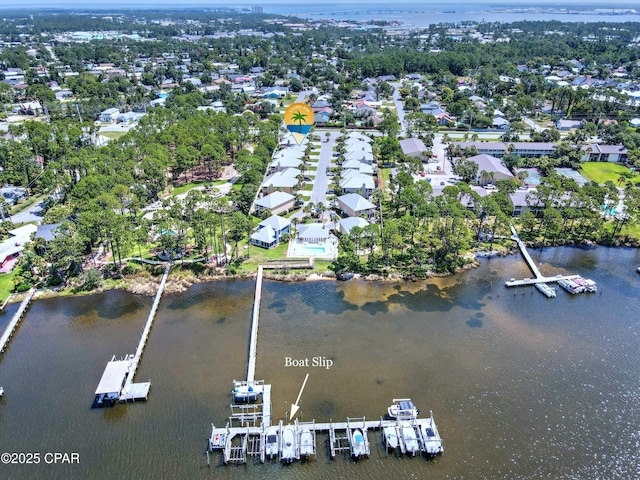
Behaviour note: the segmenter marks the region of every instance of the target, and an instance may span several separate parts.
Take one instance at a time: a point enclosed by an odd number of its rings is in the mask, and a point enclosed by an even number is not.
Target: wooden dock
[[[27,293],[16,312],[13,316],[6,328],[3,334],[0,338],[0,353],[4,352],[9,342],[12,337],[15,330],[20,321],[23,317],[35,293],[35,289],[31,288]]]

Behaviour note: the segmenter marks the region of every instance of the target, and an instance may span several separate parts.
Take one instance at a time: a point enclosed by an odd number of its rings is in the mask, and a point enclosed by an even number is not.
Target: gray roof
[[[277,215],[273,215],[257,224],[261,227],[268,227],[278,231],[282,230],[290,225],[290,220]]]
[[[272,209],[282,205],[296,198],[289,193],[277,191],[257,200],[255,203],[260,206],[264,208]]]
[[[427,149],[424,143],[421,139],[415,138],[407,138],[399,142],[402,150],[404,154],[409,155],[415,153],[421,153],[426,151]]]
[[[369,225],[369,223],[366,219],[358,217],[348,217],[340,220],[339,223],[343,230],[347,233],[349,233],[353,227],[357,226],[363,228]]]
[[[299,231],[298,236],[299,239],[327,239],[329,236],[329,231],[325,228],[323,224],[319,223],[314,223],[310,224],[301,224],[297,227]]]
[[[268,225],[263,228],[261,228],[255,232],[251,236],[251,241],[257,241],[261,242],[265,244],[272,244],[276,239],[276,235],[274,229]]]
[[[55,238],[55,231],[61,224],[59,223],[54,224],[38,225],[35,235],[35,238],[41,238],[48,242]]]
[[[354,211],[362,211],[371,209],[376,207],[374,204],[360,195],[356,193],[351,193],[340,196],[337,200],[346,206],[350,209]]]
[[[107,364],[95,393],[95,395],[113,393],[120,393],[124,379],[130,365],[130,361],[126,360],[122,360],[120,361],[111,361]]]
[[[501,160],[497,158],[490,155],[485,154],[481,154],[469,158],[468,160],[472,161],[478,164],[478,174],[482,171],[500,173],[513,178],[513,174],[504,165]]]

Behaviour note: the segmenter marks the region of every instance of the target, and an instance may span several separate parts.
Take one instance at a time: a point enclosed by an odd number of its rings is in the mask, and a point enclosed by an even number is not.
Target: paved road
[[[536,124],[534,120],[530,119],[529,117],[523,116],[522,121],[527,125],[533,128],[534,131],[539,133],[543,131],[544,129],[537,124]]]
[[[400,82],[395,82],[390,84],[390,85],[394,87],[393,98],[395,105],[399,121],[400,121],[401,129],[400,135],[406,138],[406,128],[404,120],[405,114],[400,96],[399,91],[401,84]]]
[[[311,193],[310,201],[316,204],[316,205],[321,202],[327,207],[326,193],[330,180],[326,173],[327,168],[331,167],[331,164],[333,156],[333,148],[340,133],[334,131],[330,132],[329,141],[326,143],[326,132],[320,131],[315,131],[321,137],[322,141],[313,189]]]
[[[28,223],[32,222],[39,223],[42,221],[42,216],[43,202],[38,203],[33,205],[27,209],[10,217],[13,224],[22,223]]]

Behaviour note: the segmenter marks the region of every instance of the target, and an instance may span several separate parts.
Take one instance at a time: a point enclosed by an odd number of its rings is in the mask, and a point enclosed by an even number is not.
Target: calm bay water
[[[640,332],[639,277],[634,270],[640,259],[638,250],[560,248],[534,252],[543,273],[578,273],[598,281],[598,294],[571,296],[562,290],[555,299],[547,299],[532,288],[506,290],[503,281],[531,275],[519,257],[486,260],[481,267],[457,276],[425,282],[393,284],[323,281],[294,284],[264,283],[258,349],[257,375],[273,385],[273,414],[280,419],[295,399],[306,373],[310,374],[301,402],[303,420],[327,421],[359,416],[375,419],[384,413],[393,397],[411,397],[425,415],[432,409],[445,442],[445,455],[435,460],[384,457],[377,434],[371,434],[372,458],[356,463],[340,458],[332,462],[325,453],[324,436],[319,436],[317,461],[285,467],[276,464],[224,467],[215,454],[210,468],[203,453],[211,422],[222,426],[229,413],[231,381],[245,376],[254,281],[232,280],[198,285],[183,294],[164,297],[136,378],[153,381],[149,402],[91,410],[92,396],[105,364],[113,356],[134,352],[152,300],[116,291],[88,297],[36,300],[0,362],[0,382],[7,394],[0,402],[0,452],[79,452],[80,465],[0,465],[0,478],[95,479],[332,478],[518,478],[640,478]],[[300,358],[324,357],[333,360],[331,369],[285,367],[284,357]],[[15,306],[0,317],[2,329]]]

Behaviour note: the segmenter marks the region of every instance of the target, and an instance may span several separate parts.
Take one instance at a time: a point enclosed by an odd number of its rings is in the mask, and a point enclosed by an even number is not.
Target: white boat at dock
[[[404,424],[401,428],[402,437],[404,444],[406,452],[412,455],[414,455],[420,451],[420,447],[414,426],[408,424]]]
[[[257,382],[240,382],[234,381],[234,387],[232,393],[234,397],[234,401],[237,403],[250,403],[254,402],[259,399],[262,394],[265,386]]]
[[[279,441],[280,435],[279,426],[271,426],[266,430],[265,435],[265,456],[268,458],[273,458],[278,455],[279,447],[280,443]]]
[[[433,418],[433,414],[431,411],[429,422],[421,424],[420,428],[420,432],[422,436],[424,452],[428,455],[440,455],[444,450],[441,438],[438,431],[437,426]]]
[[[556,296],[556,290],[552,287],[545,283],[536,283],[535,286],[539,291],[549,298],[557,297]]]
[[[419,415],[419,411],[414,405],[410,399],[393,399],[393,403],[388,409],[388,414],[389,418],[396,419],[410,419],[415,418]]]
[[[351,440],[352,442],[352,456],[355,458],[359,458],[367,455],[366,443],[361,429],[357,428],[352,430]]]
[[[294,425],[287,425],[282,428],[281,437],[281,446],[280,450],[281,454],[280,458],[283,463],[288,463],[292,462],[298,458],[297,448],[296,441],[296,431]]]
[[[597,287],[596,283],[592,280],[588,279],[584,279],[580,277],[578,277],[573,280],[576,284],[580,285],[583,289],[583,291],[594,293],[597,291]]]
[[[0,387],[0,398],[3,397],[4,393],[4,391],[3,387]]]
[[[570,279],[558,279],[558,284],[567,291],[572,294],[581,293],[585,291],[585,288],[574,281]]]
[[[393,450],[397,449],[400,445],[400,441],[397,430],[395,425],[391,425],[383,428],[383,435],[385,444],[387,448]]]
[[[300,450],[300,454],[301,458],[308,458],[313,455],[315,455],[315,446],[314,435],[308,428],[304,427],[300,432],[299,439]]]

